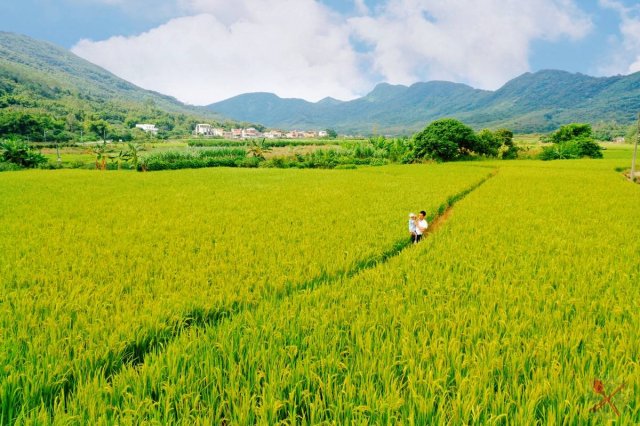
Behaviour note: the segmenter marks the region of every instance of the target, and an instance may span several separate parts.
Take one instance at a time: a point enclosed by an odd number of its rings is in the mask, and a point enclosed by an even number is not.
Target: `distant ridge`
[[[60,120],[73,115],[78,120],[91,117],[106,119],[116,130],[125,131],[131,127],[131,120],[147,120],[166,123],[166,128],[182,127],[187,128],[190,124],[189,120],[204,119],[211,121],[223,120],[219,115],[205,108],[186,105],[172,97],[138,87],[56,45],[14,33],[0,32],[0,113],[9,114],[12,110],[35,114],[47,114]]]
[[[572,121],[597,122],[614,120],[622,124],[631,123],[640,109],[640,72],[626,76],[596,77],[555,70],[543,70],[533,73],[526,73],[508,82],[496,91],[479,90],[463,84],[439,81],[434,81],[406,86],[381,83],[364,97],[345,102],[327,98],[315,103],[299,99],[283,99],[271,93],[252,93],[244,94],[207,106],[213,111],[237,120],[261,123],[266,126],[286,129],[295,128],[332,128],[343,133],[372,133],[409,134],[421,129],[429,122],[442,117],[455,117],[476,128],[489,128],[506,127],[518,132],[546,132]]]

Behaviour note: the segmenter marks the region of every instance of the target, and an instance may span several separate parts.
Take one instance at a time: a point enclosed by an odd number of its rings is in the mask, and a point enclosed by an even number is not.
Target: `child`
[[[409,213],[409,218],[408,227],[411,238],[412,243],[417,243],[417,228],[416,215],[413,213]]]

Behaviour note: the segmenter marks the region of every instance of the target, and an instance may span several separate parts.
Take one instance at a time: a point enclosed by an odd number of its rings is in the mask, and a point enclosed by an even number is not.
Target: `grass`
[[[66,397],[85,382],[109,377],[128,365],[137,365],[147,351],[160,348],[196,316],[211,318],[255,306],[285,292],[294,292],[311,280],[348,270],[390,248],[406,236],[405,219],[407,212],[424,208],[433,212],[448,198],[488,175],[490,168],[456,164],[437,166],[399,166],[351,171],[259,170],[212,169],[153,173],[98,173],[94,171],[72,170],[7,173],[0,175],[0,222],[0,274],[2,301],[0,305],[1,357],[0,388],[4,421],[45,417],[67,403]],[[426,186],[419,196],[414,195],[418,183]],[[205,324],[218,321],[206,319],[195,322]],[[348,208],[335,209],[337,202]]]
[[[550,161],[504,161],[376,167],[349,171],[249,169],[212,169],[149,173],[98,173],[84,170],[32,171],[0,174],[0,366],[0,423],[79,424],[411,423],[416,424],[601,424],[616,419],[611,410],[589,411],[601,398],[592,391],[593,379],[603,379],[608,392],[623,381],[628,386],[613,400],[622,413],[619,424],[640,423],[640,305],[640,261],[640,228],[636,226],[640,192],[614,171],[630,162],[631,147],[607,148],[604,160]],[[439,229],[418,246],[407,247],[406,214],[424,208],[431,217],[455,201],[455,206]]]
[[[514,162],[502,167],[496,176],[458,203],[444,228],[425,242],[374,268],[325,286],[261,304],[217,326],[190,330],[136,367],[126,367],[108,383],[97,381],[81,388],[68,411],[89,423],[102,415],[112,422],[156,422],[199,421],[207,423],[402,423],[435,424],[537,423],[602,424],[616,418],[610,410],[589,411],[601,398],[591,389],[594,378],[602,379],[610,391],[623,381],[628,386],[614,401],[622,414],[619,424],[636,424],[640,419],[640,370],[636,361],[640,355],[639,265],[640,233],[635,225],[640,192],[611,171],[610,163],[584,160],[540,167],[538,162]]]

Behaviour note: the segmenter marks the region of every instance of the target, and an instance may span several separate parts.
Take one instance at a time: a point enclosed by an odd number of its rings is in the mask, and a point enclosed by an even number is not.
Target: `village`
[[[220,128],[214,127],[209,124],[197,124],[192,135],[206,137],[218,137],[228,139],[252,139],[256,138],[277,139],[310,139],[327,137],[329,133],[325,130],[315,131],[317,130],[307,131],[309,130],[302,131],[294,130],[290,131],[272,130],[261,132],[252,127],[246,128],[234,128],[227,130]]]
[[[253,139],[257,138],[276,139],[313,139],[331,136],[327,130],[294,130],[290,131],[274,130],[270,130],[262,132],[253,127],[245,128],[233,128],[229,130],[204,123],[196,124],[192,133],[194,136],[205,137],[231,139]],[[156,135],[159,129],[153,124],[141,123],[134,126],[147,133]]]

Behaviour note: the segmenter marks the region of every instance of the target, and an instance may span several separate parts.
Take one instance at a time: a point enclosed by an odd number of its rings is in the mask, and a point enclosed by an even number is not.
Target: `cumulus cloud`
[[[511,78],[529,69],[529,55],[530,45],[533,40],[555,40],[561,37],[576,39],[583,37],[591,30],[591,20],[570,0],[541,0],[533,1],[511,0],[454,0],[445,2],[436,0],[391,0],[375,15],[351,18],[350,22],[357,36],[374,47],[370,55],[375,69],[390,82],[406,84],[421,80],[442,79],[464,82],[480,88],[495,89]]]
[[[607,59],[607,63],[601,67],[601,71],[606,74],[628,74],[640,71],[640,5],[626,7],[623,3],[613,0],[600,0],[600,6],[616,11],[620,17],[620,37],[611,37],[611,47],[612,56]]]
[[[140,86],[173,95],[192,104],[205,104],[246,92],[271,91],[286,97],[302,97],[316,101],[328,95],[339,98],[351,98],[364,89],[358,65],[357,54],[350,45],[348,28],[328,9],[312,0],[238,0],[231,9],[227,1],[211,0],[181,0],[181,7],[197,15],[178,18],[148,32],[134,37],[114,37],[104,41],[81,40],[72,50],[77,54]]]
[[[529,70],[529,46],[535,39],[554,40],[563,37],[579,39],[591,30],[591,21],[571,0],[387,0],[376,3],[353,0],[354,11],[351,17],[339,15],[317,0],[236,0],[231,8],[227,0],[174,0],[173,7],[183,15],[145,33],[131,37],[115,37],[101,41],[81,40],[72,50],[77,54],[140,86],[169,94],[192,104],[206,104],[246,92],[269,91],[284,97],[300,97],[315,101],[326,96],[348,99],[364,94],[378,81],[406,84],[442,78],[484,88],[495,88],[519,74]],[[122,0],[92,0],[96,1],[117,2]]]

